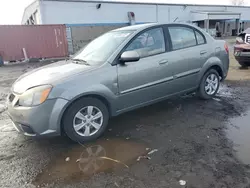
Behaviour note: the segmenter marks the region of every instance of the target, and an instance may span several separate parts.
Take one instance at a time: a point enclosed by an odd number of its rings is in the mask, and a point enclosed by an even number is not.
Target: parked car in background
[[[8,112],[16,129],[28,136],[53,136],[65,134],[73,140],[79,142],[89,141],[98,138],[105,130],[108,124],[109,118],[174,96],[196,91],[202,99],[209,99],[215,96],[219,88],[220,82],[227,76],[229,65],[228,47],[223,40],[215,40],[207,33],[192,25],[172,23],[174,24],[147,24],[125,27],[108,32],[94,40],[81,50],[70,60],[57,63],[35,70],[20,77],[12,86],[12,92],[8,98]]]
[[[250,66],[250,28],[248,28],[240,34],[239,35],[236,39],[236,43],[234,47],[234,55],[236,59],[242,67],[246,67]]]

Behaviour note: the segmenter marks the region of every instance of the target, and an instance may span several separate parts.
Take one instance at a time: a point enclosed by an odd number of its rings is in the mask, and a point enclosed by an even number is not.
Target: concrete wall
[[[98,23],[128,23],[128,19],[127,12],[131,11],[136,13],[136,22],[156,22],[156,6],[148,5],[130,4],[126,4],[102,3],[100,10],[96,8],[97,3],[70,2],[62,2],[42,1],[43,21],[44,24],[52,24],[56,23],[67,24],[76,24],[83,23],[87,24]]]
[[[71,25],[67,25],[67,26],[71,31],[71,38],[73,49],[73,53],[76,53],[79,49],[83,47],[91,41],[104,33],[117,28],[121,27],[126,26],[125,23],[124,25],[100,26],[91,26]],[[71,53],[72,55],[72,52]]]
[[[210,20],[209,23],[209,28],[211,29],[215,28],[215,27],[217,20]],[[204,28],[205,28],[204,23],[204,21],[199,21],[197,22],[199,27]]]
[[[248,22],[244,22],[244,28],[243,26],[244,30],[250,27],[250,21]],[[242,24],[243,24],[243,23],[242,22]]]

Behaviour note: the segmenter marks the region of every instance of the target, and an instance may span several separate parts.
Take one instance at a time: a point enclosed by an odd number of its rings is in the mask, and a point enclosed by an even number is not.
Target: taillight
[[[229,48],[226,42],[224,45],[224,47],[226,52],[229,53]]]

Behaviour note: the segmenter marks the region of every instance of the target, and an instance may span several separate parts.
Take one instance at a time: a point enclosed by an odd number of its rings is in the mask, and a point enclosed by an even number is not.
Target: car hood
[[[53,85],[54,82],[70,76],[88,71],[93,69],[97,66],[93,66],[81,64],[72,63],[72,61],[59,61],[59,62],[51,64],[51,65],[41,67],[25,74],[18,78],[12,87],[12,91],[16,93],[21,94],[30,88],[41,85],[49,84]]]

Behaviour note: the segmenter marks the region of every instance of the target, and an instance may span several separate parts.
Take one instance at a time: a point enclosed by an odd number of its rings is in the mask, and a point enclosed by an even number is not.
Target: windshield
[[[113,31],[105,34],[97,38],[88,44],[77,53],[72,59],[75,60],[81,60],[90,65],[93,64],[98,64],[98,63],[106,61],[110,56],[125,40],[127,38],[134,32],[132,31]]]

